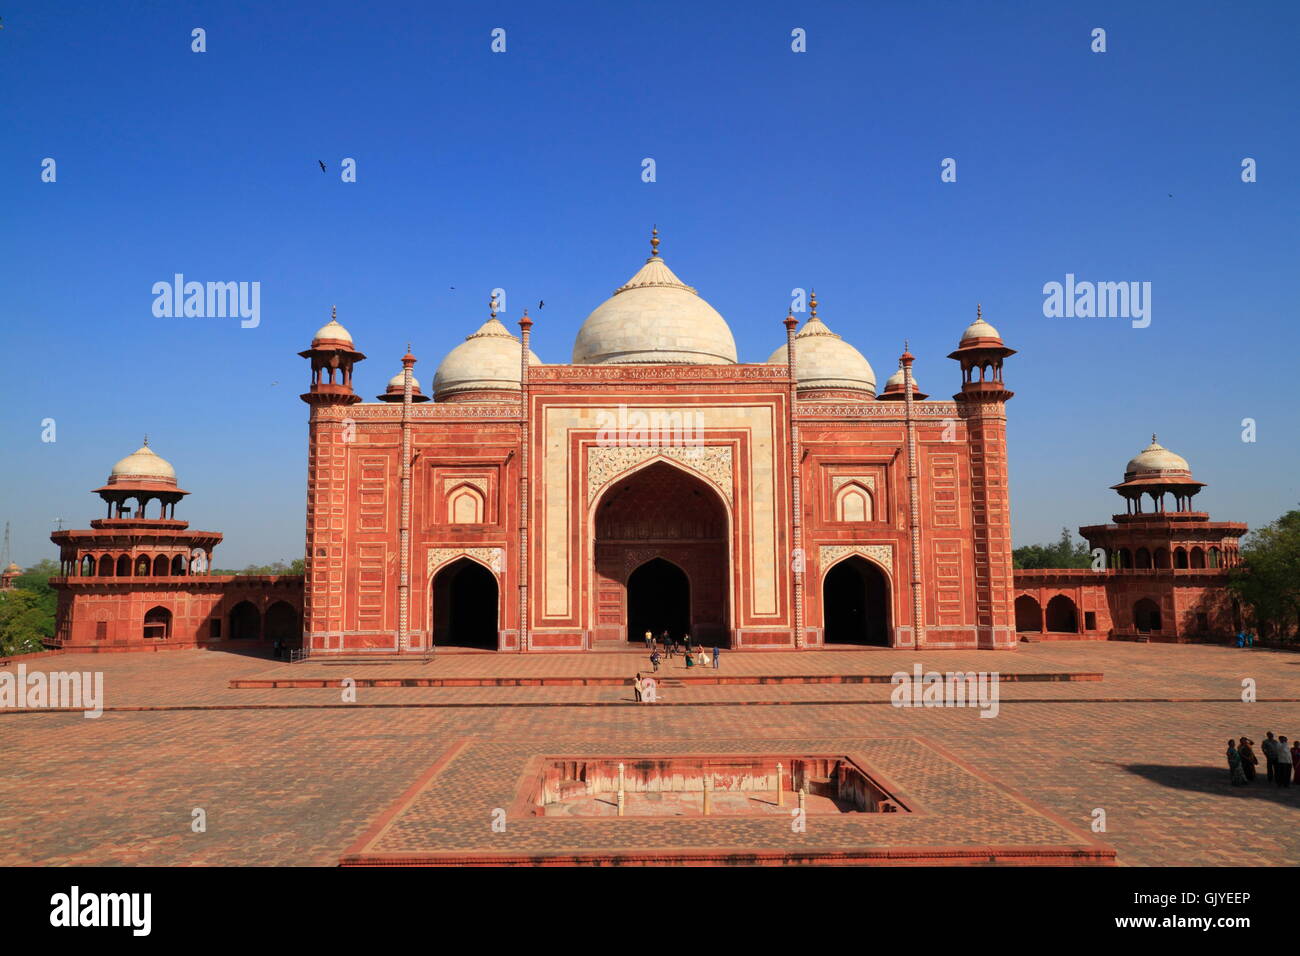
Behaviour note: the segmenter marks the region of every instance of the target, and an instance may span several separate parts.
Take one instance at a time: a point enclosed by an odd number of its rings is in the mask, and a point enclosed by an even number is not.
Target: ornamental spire
[[[650,241],[651,247],[651,258],[658,257],[659,253],[658,248],[660,241],[658,235],[657,225],[652,226],[652,236]]]

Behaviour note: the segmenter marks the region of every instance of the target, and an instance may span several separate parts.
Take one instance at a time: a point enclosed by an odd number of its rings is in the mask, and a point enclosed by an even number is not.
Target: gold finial
[[[810,321],[816,320],[817,316],[817,301],[815,289],[810,290]]]
[[[490,306],[490,318],[495,319],[497,314],[496,310],[497,306],[497,299],[494,291],[490,296],[489,304]]]
[[[660,242],[658,235],[657,225],[652,227],[651,250],[651,257],[653,258],[658,256],[658,247]]]
[[[336,305],[331,307],[331,320],[332,322],[336,321]]]
[[[982,304],[977,303],[977,321],[982,321]]]

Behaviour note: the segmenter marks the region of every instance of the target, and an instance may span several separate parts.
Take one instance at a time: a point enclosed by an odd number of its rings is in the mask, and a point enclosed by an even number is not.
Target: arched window
[[[1131,551],[1125,547],[1119,550],[1119,562],[1116,566],[1125,569],[1130,569],[1134,567]]]
[[[1161,613],[1158,604],[1149,598],[1143,598],[1135,603],[1133,611],[1134,623],[1137,630],[1143,632],[1159,632],[1161,628]]]
[[[173,557],[171,564],[171,576],[181,576],[185,574],[185,563],[184,559],[180,554]]]
[[[1046,610],[1046,630],[1051,632],[1064,633],[1077,633],[1079,629],[1077,609],[1073,601],[1065,595],[1057,595],[1048,602]]]
[[[143,637],[147,639],[168,639],[171,634],[172,614],[166,607],[156,606],[147,612],[144,619]]]
[[[1138,569],[1149,569],[1152,567],[1151,554],[1147,548],[1143,547],[1137,550],[1135,557],[1135,567]]]
[[[135,576],[141,577],[144,576],[149,576],[151,565],[150,559],[146,555],[142,555],[137,558],[135,566]]]
[[[1206,567],[1205,558],[1205,553],[1203,549],[1199,547],[1194,547],[1191,551],[1190,561],[1192,569],[1202,569]]]
[[[83,576],[91,576],[95,574],[96,568],[96,561],[92,555],[85,555],[82,560],[80,574]]]
[[[1188,558],[1186,549],[1181,546],[1175,549],[1174,556],[1174,564],[1175,568],[1184,569],[1188,568]]]
[[[1016,628],[1018,632],[1030,632],[1037,633],[1043,631],[1043,619],[1041,606],[1035,598],[1029,595],[1022,595],[1015,599],[1014,608],[1015,612]]]
[[[130,557],[126,555],[122,555],[118,557],[116,564],[116,576],[121,577],[129,577],[131,573]]]
[[[1215,547],[1210,547],[1208,554],[1208,568],[1219,568],[1221,565],[1221,553],[1219,548]]]
[[[870,492],[860,484],[854,483],[848,483],[836,495],[836,520],[846,522],[860,522],[873,520],[874,507]]]
[[[461,485],[452,490],[447,499],[448,515],[448,522],[456,524],[478,524],[483,522],[484,501],[481,493],[475,488],[469,485]]]
[[[1170,567],[1169,554],[1165,548],[1161,547],[1156,549],[1153,556],[1153,563],[1155,568],[1160,569],[1166,569]]]
[[[164,555],[159,555],[154,559],[153,566],[153,575],[160,577],[168,576],[170,565],[168,558]]]

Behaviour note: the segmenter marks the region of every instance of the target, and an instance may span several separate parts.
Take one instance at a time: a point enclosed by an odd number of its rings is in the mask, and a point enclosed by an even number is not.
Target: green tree
[[[1251,610],[1255,624],[1265,636],[1294,637],[1300,627],[1300,510],[1291,510],[1273,522],[1250,533],[1243,542],[1241,550],[1242,564],[1230,571],[1229,586],[1242,603]]]
[[[53,637],[54,631],[54,610],[49,601],[36,591],[19,588],[11,591],[0,592],[0,654],[5,656],[36,652],[43,649],[43,639]]]
[[[1079,569],[1091,567],[1092,559],[1091,552],[1086,542],[1081,540],[1076,542],[1068,528],[1063,527],[1059,541],[1053,544],[1027,545],[1013,550],[1013,567],[1017,569]]]

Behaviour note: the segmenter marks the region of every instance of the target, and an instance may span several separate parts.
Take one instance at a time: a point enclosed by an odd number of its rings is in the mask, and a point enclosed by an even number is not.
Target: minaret
[[[789,436],[791,463],[792,541],[795,559],[792,563],[794,591],[794,647],[801,650],[805,643],[804,582],[804,570],[806,566],[806,556],[803,550],[801,484],[800,479],[801,459],[799,433],[796,415],[797,411],[797,384],[796,321],[791,308],[784,321],[787,339],[786,345],[788,374]],[[810,323],[816,319],[816,298],[813,290],[811,297],[811,314]]]
[[[521,395],[521,439],[520,452],[518,569],[519,577],[519,599],[518,652],[527,652],[530,648],[529,590],[528,586],[529,562],[528,558],[529,540],[528,531],[530,486],[529,482],[531,427],[530,429],[529,372],[530,336],[533,323],[525,309],[519,323],[521,330],[521,366],[520,373]]]
[[[346,493],[346,478],[347,468],[348,447],[355,438],[356,423],[346,417],[345,408],[362,400],[352,389],[353,365],[366,357],[355,349],[351,334],[337,321],[336,309],[331,309],[331,320],[317,331],[308,349],[298,354],[311,360],[312,380],[310,391],[300,396],[310,406],[304,585],[304,650],[324,649],[336,641],[334,649],[342,649],[343,633],[342,607],[330,608],[330,594],[342,594],[344,578],[343,557],[345,538],[344,529],[332,527],[332,499],[335,493]]]
[[[1016,352],[1005,346],[997,330],[982,318],[982,307],[977,304],[977,319],[964,331],[958,348],[947,356],[960,362],[963,378],[962,390],[954,397],[967,428],[970,459],[977,640],[979,648],[1011,648],[1016,646],[1013,600],[1012,554],[1007,465],[1005,402],[1013,396],[1003,382],[1003,360]]]
[[[906,341],[904,352],[900,357],[900,368],[903,372],[903,396],[905,419],[907,466],[910,587],[912,627],[912,646],[919,649],[924,645],[925,623],[922,576],[918,450],[914,412],[915,386],[911,372],[914,358]]]

